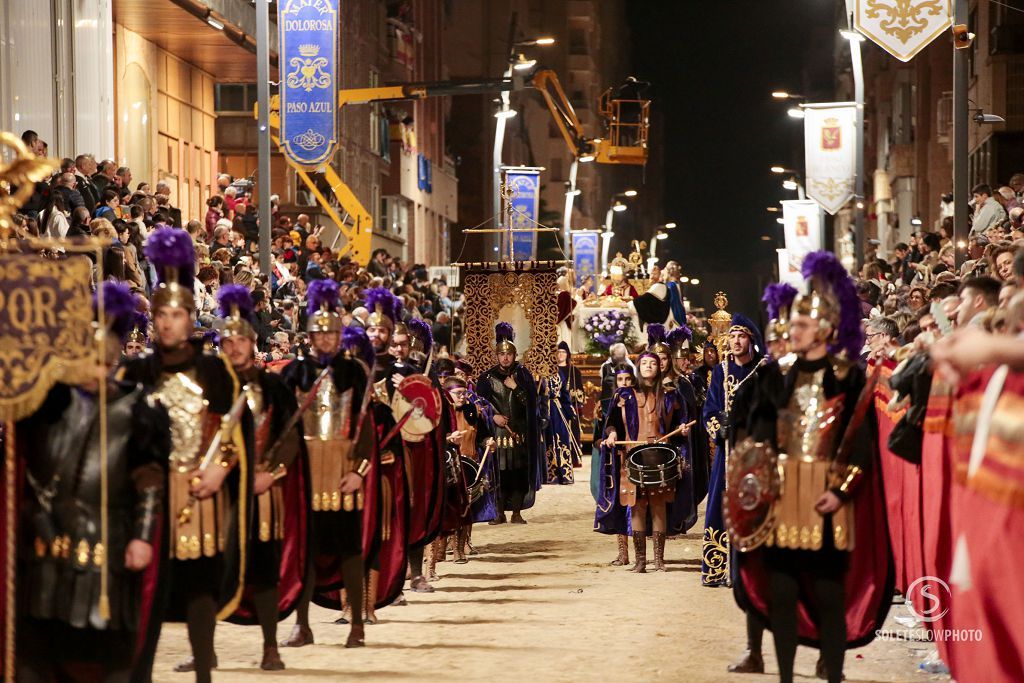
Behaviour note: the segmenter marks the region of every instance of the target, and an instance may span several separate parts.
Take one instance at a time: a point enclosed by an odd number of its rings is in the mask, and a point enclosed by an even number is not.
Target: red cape
[[[859,647],[871,642],[883,624],[891,603],[893,584],[893,572],[885,514],[884,493],[878,467],[868,467],[851,498],[855,508],[855,548],[850,554],[849,568],[845,579],[847,640],[848,647]],[[769,576],[763,565],[762,554],[760,549],[748,553],[736,553],[739,579],[735,582],[735,598],[743,611],[752,612],[770,629],[769,610]],[[819,633],[810,608],[804,599],[814,591],[802,591],[798,604],[798,636],[801,644],[818,648]]]

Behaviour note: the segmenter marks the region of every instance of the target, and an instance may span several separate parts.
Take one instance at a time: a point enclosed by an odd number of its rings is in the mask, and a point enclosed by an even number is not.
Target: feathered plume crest
[[[650,348],[659,343],[664,343],[666,338],[665,327],[661,324],[655,323],[653,324],[648,324],[646,328],[648,342],[647,346]]]
[[[365,306],[371,314],[378,312],[378,306],[381,308],[380,313],[391,320],[393,324],[401,321],[402,304],[401,300],[388,289],[384,287],[376,287],[366,291],[365,296]]]
[[[190,235],[184,230],[163,226],[159,226],[149,235],[144,250],[145,256],[155,268],[161,283],[170,284],[167,278],[171,278],[184,288],[191,290],[193,286],[195,263],[195,248]]]
[[[323,308],[333,311],[337,309],[339,302],[339,283],[331,279],[321,279],[315,281],[310,284],[307,290],[307,314],[311,316],[317,311]]]
[[[507,322],[498,322],[495,327],[495,338],[498,343],[505,341],[514,342],[515,338],[515,334],[513,326]]]
[[[133,321],[132,326],[132,330],[138,330],[139,334],[144,337],[148,337],[149,318],[147,314],[136,310],[132,316]]]
[[[369,338],[366,333],[362,328],[355,326],[349,326],[344,329],[342,335],[342,348],[352,356],[364,362],[368,369],[372,370],[376,358],[376,354]]]
[[[861,324],[860,304],[853,281],[836,256],[830,252],[822,251],[810,252],[804,259],[801,271],[809,287],[824,295],[830,292],[838,307],[835,338],[828,348],[831,353],[838,353],[845,350],[850,358],[856,358],[860,353],[864,340]]]
[[[105,281],[98,292],[93,297],[93,303],[94,315],[98,310],[98,296],[102,296],[104,311],[104,319],[108,329],[118,336],[123,345],[134,326],[137,299],[126,284],[109,281]]]
[[[797,294],[797,289],[788,283],[774,283],[767,286],[761,300],[765,303],[769,318],[773,320],[778,320],[781,311],[790,309]]]
[[[430,324],[422,319],[418,318],[409,319],[407,325],[411,333],[420,343],[425,354],[430,355],[433,349],[433,337]]]
[[[692,332],[689,327],[685,325],[682,325],[670,331],[666,336],[666,341],[670,347],[675,348],[692,339]]]
[[[249,288],[244,285],[228,284],[221,287],[217,294],[220,316],[226,318],[233,316],[233,311],[237,308],[240,318],[251,322],[253,317],[254,309],[252,298]]]

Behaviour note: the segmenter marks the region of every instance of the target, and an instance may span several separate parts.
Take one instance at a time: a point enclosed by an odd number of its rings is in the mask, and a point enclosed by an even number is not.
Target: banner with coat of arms
[[[952,15],[949,0],[854,0],[854,26],[861,33],[895,57],[906,63],[952,25]]]
[[[816,201],[831,215],[836,214],[854,194],[856,166],[856,103],[830,103],[805,107],[805,139],[806,187],[807,195]]]
[[[785,244],[785,249],[780,249],[780,281],[798,285],[804,280],[801,274],[802,262],[808,253],[820,250],[822,246],[823,219],[822,208],[815,200],[789,200],[782,201]],[[781,260],[784,252],[785,264]]]

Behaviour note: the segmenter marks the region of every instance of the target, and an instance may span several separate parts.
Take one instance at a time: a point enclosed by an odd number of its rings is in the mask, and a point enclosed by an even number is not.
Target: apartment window
[[[974,79],[977,75],[978,41],[974,40],[968,50],[968,74],[970,79]],[[968,27],[978,27],[978,15],[976,7],[970,11],[968,21]]]
[[[257,88],[255,83],[249,84],[215,84],[215,110],[219,113],[253,113],[258,97]]]
[[[381,104],[374,103],[369,105],[370,121],[370,148],[375,154],[382,155],[381,136]],[[369,75],[369,88],[377,88],[380,84],[380,73],[376,68],[371,68]]]
[[[1014,7],[1010,7],[1005,4],[989,2],[990,33],[989,48],[990,54],[1012,54],[1024,52],[1024,13]],[[977,26],[971,22],[970,26]]]

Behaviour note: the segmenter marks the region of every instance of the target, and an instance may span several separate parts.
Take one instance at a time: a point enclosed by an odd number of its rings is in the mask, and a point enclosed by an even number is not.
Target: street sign
[[[905,62],[910,60],[952,25],[952,21],[949,0],[855,0],[854,15],[854,25],[857,30],[898,59]]]
[[[285,155],[295,163],[309,167],[317,167],[330,159],[337,145],[337,105],[338,0],[282,0],[278,5],[280,69],[280,139]]]

